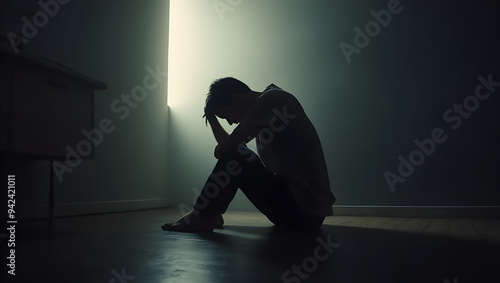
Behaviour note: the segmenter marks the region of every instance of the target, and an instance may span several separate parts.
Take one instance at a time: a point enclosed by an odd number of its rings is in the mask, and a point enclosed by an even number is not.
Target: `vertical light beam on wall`
[[[199,45],[200,39],[200,34],[192,32],[199,29],[200,25],[200,20],[193,16],[193,9],[191,1],[170,1],[169,33],[168,62],[168,70],[169,74],[168,81],[168,99],[167,104],[173,109],[181,103],[183,85],[188,83],[189,77],[185,75],[193,72],[189,68],[193,65],[190,60],[192,52],[204,47]]]
[[[175,83],[176,71],[175,67],[179,66],[180,56],[174,56],[178,50],[176,50],[177,43],[180,37],[180,29],[176,28],[180,21],[179,16],[180,16],[176,11],[177,6],[180,5],[179,1],[170,1],[169,16],[169,30],[168,59],[168,72],[167,105],[171,108],[175,105],[178,98],[176,90],[177,85]]]

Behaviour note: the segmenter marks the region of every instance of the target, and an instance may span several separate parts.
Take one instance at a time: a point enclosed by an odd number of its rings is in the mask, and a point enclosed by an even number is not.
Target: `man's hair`
[[[205,107],[211,109],[216,105],[221,105],[223,106],[229,104],[231,100],[231,96],[236,93],[246,93],[252,90],[244,83],[232,77],[226,77],[215,80],[210,86],[206,99]]]

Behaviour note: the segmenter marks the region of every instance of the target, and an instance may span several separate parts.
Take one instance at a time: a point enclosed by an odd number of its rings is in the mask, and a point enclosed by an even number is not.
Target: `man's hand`
[[[206,125],[210,124],[212,131],[217,142],[218,143],[220,143],[224,141],[229,135],[221,125],[217,117],[214,112],[210,109],[210,107],[205,106],[204,111],[204,115],[201,117],[205,118],[205,121]]]
[[[208,127],[208,122],[212,121],[217,119],[216,116],[211,109],[206,106],[204,108],[204,116],[203,114],[202,118],[205,118],[205,122]]]

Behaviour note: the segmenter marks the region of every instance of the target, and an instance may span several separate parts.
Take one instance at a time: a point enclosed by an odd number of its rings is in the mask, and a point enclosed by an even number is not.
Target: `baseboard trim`
[[[363,216],[386,217],[406,217],[429,218],[500,218],[500,206],[362,206],[340,205],[334,205],[333,207],[334,215],[343,216]]]
[[[79,216],[81,215],[98,214],[120,212],[166,207],[170,204],[166,198],[159,198],[157,199],[127,200],[123,201],[96,202],[88,203],[74,203],[56,204],[54,208],[54,213],[55,217]],[[22,213],[18,213],[18,219],[26,220],[43,219],[48,219],[48,206],[38,206],[36,207],[25,209]]]
[[[365,206],[343,205],[333,205],[334,216],[361,216],[384,217],[441,218],[500,218],[500,206]],[[109,213],[131,211],[169,207],[169,202],[167,198],[159,198],[157,199],[129,200],[123,201],[98,202],[86,203],[76,203],[56,204],[54,211],[55,217],[62,217]],[[23,220],[48,219],[48,206],[39,206],[25,209],[17,213],[18,219]]]

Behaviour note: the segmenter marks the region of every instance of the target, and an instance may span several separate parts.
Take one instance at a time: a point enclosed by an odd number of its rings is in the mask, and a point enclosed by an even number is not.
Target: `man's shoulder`
[[[293,116],[294,118],[298,115],[303,115],[304,112],[300,104],[293,94],[277,87],[268,87],[256,100],[241,123],[246,123],[257,124],[266,126],[278,115],[281,117],[288,117]]]
[[[273,84],[271,84],[266,88],[258,98],[258,101],[264,103],[278,103],[278,104],[292,101],[296,102],[296,99],[294,95],[288,92]]]
[[[273,83],[269,85],[268,85],[262,93],[261,95],[265,95],[271,93],[275,94],[276,93],[288,93],[280,87]]]

